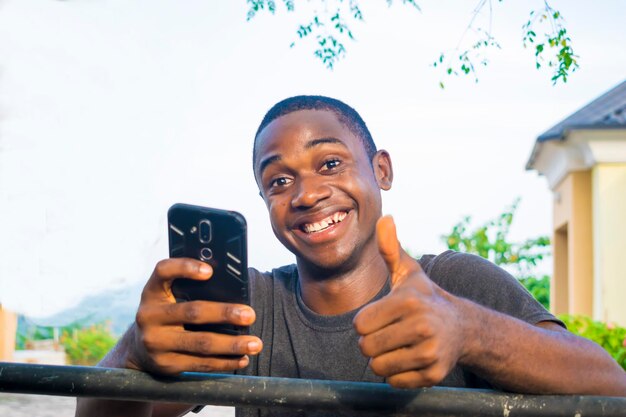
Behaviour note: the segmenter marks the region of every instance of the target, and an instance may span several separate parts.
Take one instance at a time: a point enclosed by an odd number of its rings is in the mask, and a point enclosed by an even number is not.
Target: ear
[[[379,150],[375,155],[372,160],[372,165],[374,170],[374,174],[379,187],[383,190],[387,191],[391,188],[393,180],[393,171],[392,164],[390,156],[388,152],[384,150]]]

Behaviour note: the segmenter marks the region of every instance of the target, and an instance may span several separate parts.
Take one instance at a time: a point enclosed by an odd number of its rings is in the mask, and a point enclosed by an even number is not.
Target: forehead
[[[361,142],[349,128],[339,120],[334,112],[327,110],[299,110],[275,119],[262,130],[257,137],[256,146],[255,172],[259,161],[266,157],[275,154],[281,155],[291,152],[301,151],[306,148],[306,144],[313,140],[330,138],[339,139],[351,151],[357,153],[365,153]]]

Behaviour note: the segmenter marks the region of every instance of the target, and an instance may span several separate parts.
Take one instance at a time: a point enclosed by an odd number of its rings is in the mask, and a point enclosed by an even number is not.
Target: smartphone
[[[205,281],[200,281],[181,278],[173,281],[172,290],[177,302],[200,300],[214,301],[249,305],[247,262],[247,230],[245,218],[237,212],[178,203],[172,206],[168,211],[169,256],[173,258],[187,257],[197,259],[211,265],[213,269],[213,276]],[[185,324],[187,330],[214,332],[236,335],[248,334],[249,330],[248,326],[239,326],[228,324]]]

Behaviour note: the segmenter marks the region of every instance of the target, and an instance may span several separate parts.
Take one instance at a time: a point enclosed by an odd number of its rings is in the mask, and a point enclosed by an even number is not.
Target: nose
[[[298,209],[305,209],[315,206],[318,202],[328,198],[331,194],[331,188],[325,183],[324,179],[317,176],[302,176],[297,180],[294,195],[291,202],[292,207]]]

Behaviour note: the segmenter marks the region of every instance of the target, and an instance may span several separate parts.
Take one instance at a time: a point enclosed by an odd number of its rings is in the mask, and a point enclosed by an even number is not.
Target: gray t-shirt
[[[323,316],[312,311],[302,301],[299,289],[297,268],[294,264],[275,269],[270,273],[262,273],[253,269],[249,269],[251,304],[257,315],[257,320],[250,331],[264,341],[264,349],[257,357],[252,356],[250,366],[236,373],[243,375],[373,382],[384,382],[383,378],[375,375],[368,367],[368,359],[361,354],[358,345],[358,337],[351,323],[358,310],[335,316]],[[533,324],[543,321],[560,322],[534,299],[517,280],[505,271],[480,257],[451,251],[447,251],[437,256],[425,255],[419,261],[425,272],[437,285],[454,295],[468,299],[489,308]],[[489,388],[490,383],[457,365],[440,385],[452,387]],[[242,409],[237,410],[237,417],[259,416],[296,415],[318,416],[338,414],[315,412],[301,413],[279,410]],[[391,290],[388,282],[371,301],[381,298]]]

